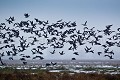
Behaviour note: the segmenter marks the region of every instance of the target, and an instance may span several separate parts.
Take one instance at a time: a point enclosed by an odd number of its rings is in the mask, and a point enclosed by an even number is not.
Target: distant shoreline
[[[104,65],[102,64],[107,65],[120,65],[120,60],[26,60],[28,65],[30,64],[35,65],[40,65],[38,64],[43,65],[45,65],[47,63],[55,62],[60,65],[63,64],[69,64],[67,65],[71,64],[76,65],[78,64],[79,65],[83,64],[82,65],[84,64],[85,65],[91,64],[89,65],[97,65],[95,64],[100,65]],[[2,61],[8,65],[14,64],[15,65],[19,64],[23,64],[23,62],[19,60],[4,60]]]

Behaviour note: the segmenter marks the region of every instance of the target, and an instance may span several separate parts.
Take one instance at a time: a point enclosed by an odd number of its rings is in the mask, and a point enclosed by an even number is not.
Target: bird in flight
[[[55,53],[55,50],[54,49],[53,51],[49,53],[53,54]]]
[[[84,24],[81,25],[86,26],[87,26],[87,20]]]
[[[106,56],[109,57],[111,59],[115,59],[111,56],[113,55],[105,55],[106,58]]]
[[[76,58],[72,58],[72,60],[76,60]]]
[[[24,14],[25,18],[29,18],[27,17],[31,16],[27,13]]]

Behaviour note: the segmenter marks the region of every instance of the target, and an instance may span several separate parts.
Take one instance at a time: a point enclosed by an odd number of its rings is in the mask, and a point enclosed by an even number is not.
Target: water
[[[120,60],[73,60],[75,61],[69,60],[27,60],[27,64],[30,65],[45,65],[47,63],[56,62],[58,66],[59,65],[116,65],[120,66]],[[5,60],[2,62],[4,62],[8,65],[22,65],[23,64],[22,61],[18,60],[11,60],[13,61],[9,60]]]
[[[8,65],[4,66],[0,66],[0,67],[5,68],[6,66],[8,67],[12,67],[16,69],[42,69],[46,70],[46,69],[50,71],[48,72],[56,72],[67,71],[65,70],[77,73],[102,73],[104,72],[106,74],[120,74],[120,60],[73,60],[75,61],[69,60],[27,60],[27,65],[23,65],[23,63],[19,60],[14,60],[12,61],[8,60],[4,60],[4,62]],[[49,67],[45,65],[47,64],[45,63],[52,63],[50,62],[57,63],[55,66],[51,65]]]

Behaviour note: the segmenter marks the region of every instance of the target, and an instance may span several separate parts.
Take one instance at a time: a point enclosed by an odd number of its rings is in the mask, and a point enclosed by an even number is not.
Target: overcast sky
[[[83,26],[80,25],[86,21],[88,21],[88,27],[93,28],[91,27],[95,27],[97,29],[101,29],[105,28],[106,25],[113,24],[112,29],[115,30],[119,27],[120,27],[120,0],[0,0],[0,23],[3,22],[5,22],[5,19],[11,17],[9,16],[14,16],[17,21],[25,20],[24,19],[24,13],[28,13],[30,14],[30,18],[28,19],[32,19],[37,18],[41,20],[48,20],[52,23],[54,23],[58,20],[62,19],[65,21],[76,21],[77,25],[77,29],[83,29]],[[99,56],[95,54],[89,53],[91,54],[85,54],[83,50],[81,49],[79,50],[78,48],[78,50],[80,54],[79,56],[67,55],[65,55],[61,57],[60,58],[57,54],[53,55],[46,54],[44,57],[47,59],[69,59],[69,57],[75,57],[78,59],[108,59],[103,56]],[[120,53],[119,49],[114,48],[116,53],[115,53],[114,57],[115,59],[119,59],[120,57]]]

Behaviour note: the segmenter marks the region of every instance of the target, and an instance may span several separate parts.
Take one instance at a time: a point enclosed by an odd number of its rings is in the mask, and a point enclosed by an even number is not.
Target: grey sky
[[[83,29],[83,26],[80,25],[86,21],[88,21],[88,26],[89,28],[96,27],[96,29],[101,29],[105,28],[105,26],[109,24],[113,24],[113,25],[112,29],[115,30],[119,27],[120,27],[120,0],[0,0],[0,22],[5,22],[5,19],[11,17],[9,16],[14,16],[17,22],[18,21],[25,20],[24,15],[22,14],[27,13],[31,14],[29,19],[34,20],[32,19],[37,18],[41,20],[49,20],[49,22],[54,23],[58,20],[63,19],[63,21],[76,21],[77,25],[77,29]],[[47,59],[70,59],[71,57],[75,57],[78,59],[108,59],[102,56],[99,56],[95,54],[89,53],[91,54],[85,54],[82,48],[80,49],[78,49],[78,50],[80,54],[79,56],[74,56],[70,54],[67,54],[63,56],[59,56],[58,54],[52,55],[46,54],[43,56]],[[115,59],[119,59],[120,57],[120,53],[119,49],[116,49],[116,46],[114,49],[116,53],[114,56]],[[96,50],[100,47],[95,47]],[[27,53],[29,53],[29,51],[24,51]],[[49,50],[44,52],[49,52]]]

